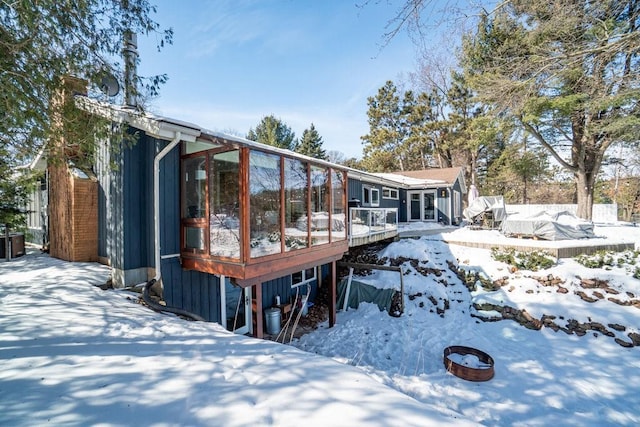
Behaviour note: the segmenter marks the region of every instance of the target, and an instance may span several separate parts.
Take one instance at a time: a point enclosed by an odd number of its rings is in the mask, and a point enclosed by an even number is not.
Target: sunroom
[[[317,160],[288,151],[244,140],[234,140],[225,136],[209,135],[205,142],[183,142],[181,152],[181,261],[184,268],[233,278],[236,284],[246,287],[338,260],[348,249],[346,214],[346,171],[339,166]]]

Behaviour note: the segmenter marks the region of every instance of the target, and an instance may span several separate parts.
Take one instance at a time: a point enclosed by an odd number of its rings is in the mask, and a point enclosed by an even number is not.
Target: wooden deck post
[[[332,261],[330,264],[330,280],[331,280],[329,292],[329,327],[333,327],[336,323],[336,297],[337,293],[336,274],[337,274],[336,261]]]
[[[262,339],[264,335],[263,315],[262,304],[262,284],[258,284],[253,287],[254,289],[254,297],[252,306],[253,308],[253,314],[255,321],[255,329],[253,332],[254,337]]]

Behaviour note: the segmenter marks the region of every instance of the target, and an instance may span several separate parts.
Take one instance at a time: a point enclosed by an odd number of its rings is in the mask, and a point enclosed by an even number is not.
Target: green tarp
[[[357,309],[361,301],[362,302],[368,302],[377,304],[380,310],[385,310],[389,313],[391,310],[391,305],[393,296],[396,291],[393,289],[379,289],[367,284],[352,279],[351,283],[348,301],[348,307]],[[347,279],[345,278],[338,283],[338,291],[337,308],[341,310],[344,306],[344,301],[347,288]]]

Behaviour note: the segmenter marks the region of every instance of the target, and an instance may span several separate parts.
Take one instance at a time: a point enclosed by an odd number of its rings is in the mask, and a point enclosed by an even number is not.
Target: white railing
[[[389,232],[390,231],[397,231],[398,227],[398,208],[349,208],[349,240],[351,245],[354,238],[366,237]]]

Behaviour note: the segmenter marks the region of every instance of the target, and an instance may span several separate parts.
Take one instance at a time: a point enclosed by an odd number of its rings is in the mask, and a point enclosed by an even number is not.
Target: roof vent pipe
[[[129,107],[137,107],[137,94],[138,96],[136,73],[136,68],[138,59],[137,42],[137,34],[127,29],[124,34],[123,53],[125,68],[125,105]]]

